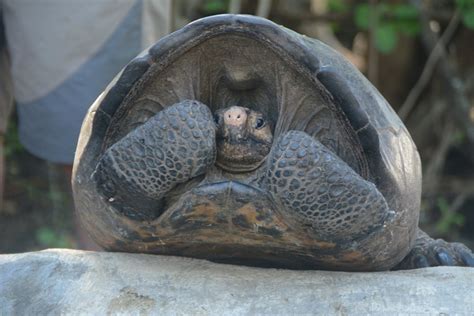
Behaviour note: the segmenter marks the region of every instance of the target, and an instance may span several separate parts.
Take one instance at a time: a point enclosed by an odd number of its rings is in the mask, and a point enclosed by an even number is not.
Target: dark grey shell
[[[76,153],[73,180],[73,186],[77,211],[86,228],[100,245],[110,250],[144,252],[199,256],[199,252],[194,252],[187,246],[180,246],[180,252],[166,246],[173,243],[175,235],[166,240],[156,237],[160,228],[152,221],[137,221],[123,216],[98,196],[91,175],[101,155],[108,147],[163,108],[186,99],[196,99],[208,105],[213,110],[226,106],[241,95],[234,95],[230,92],[222,93],[222,83],[229,79],[227,69],[232,69],[232,73],[238,73],[239,69],[251,66],[267,89],[263,92],[245,93],[246,104],[259,104],[259,109],[276,121],[275,137],[289,130],[301,130],[313,136],[333,151],[364,178],[374,183],[385,198],[389,206],[396,214],[395,219],[380,231],[350,245],[336,245],[330,254],[323,240],[293,251],[292,256],[302,264],[287,264],[291,267],[314,267],[330,269],[363,270],[387,269],[395,265],[408,253],[414,242],[418,219],[421,190],[421,168],[418,153],[408,132],[389,104],[363,75],[342,56],[321,42],[301,35],[261,18],[241,15],[220,15],[199,20],[164,38],[146,52],[130,62],[91,107],[84,121]]]

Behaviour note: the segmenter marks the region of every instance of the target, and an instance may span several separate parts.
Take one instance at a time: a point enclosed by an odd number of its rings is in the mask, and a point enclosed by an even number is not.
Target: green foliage
[[[456,227],[460,227],[464,224],[465,220],[464,215],[454,212],[452,212],[445,198],[440,197],[437,202],[438,208],[440,212],[441,216],[436,225],[437,231],[442,234],[447,234],[453,231]]]
[[[71,243],[69,240],[68,236],[62,233],[59,233],[47,227],[41,227],[36,232],[36,239],[40,245],[46,248],[71,248]]]
[[[206,0],[203,5],[203,9],[205,13],[205,14],[210,15],[219,13],[223,13],[227,11],[229,6],[229,1],[227,0]]]
[[[418,14],[417,10],[414,6],[407,4],[396,4],[398,5],[394,5],[391,9],[393,10],[394,17],[395,16],[400,19],[418,19]]]
[[[372,17],[377,28],[375,31],[375,45],[378,50],[383,53],[391,53],[396,46],[400,32],[409,36],[416,36],[421,30],[417,9],[413,6],[408,4],[394,4],[380,3],[372,7],[365,3],[355,6],[354,21],[357,27],[363,30],[367,30],[371,27]]]
[[[16,124],[16,122],[12,120],[10,120],[8,127],[8,129],[5,136],[5,146],[4,151],[5,155],[7,158],[12,157],[17,154],[22,152],[24,149],[19,140],[18,131]]]
[[[474,29],[474,8],[462,13],[463,14],[463,22],[467,28]]]
[[[398,4],[393,9],[393,15],[395,18],[393,22],[398,30],[406,35],[411,36],[415,36],[421,32],[421,26],[419,22],[419,15],[417,10],[414,6],[403,4]]]
[[[474,0],[456,0],[456,4],[461,13],[463,22],[466,27],[470,29],[474,29]]]
[[[329,0],[328,3],[328,8],[330,12],[340,13],[344,13],[348,11],[350,8],[348,4],[345,0]]]
[[[375,44],[378,50],[383,53],[388,53],[392,51],[396,46],[398,39],[396,30],[393,24],[381,24],[375,31]]]
[[[357,27],[366,31],[369,27],[370,13],[369,6],[366,4],[361,4],[356,6],[354,13],[354,21]]]

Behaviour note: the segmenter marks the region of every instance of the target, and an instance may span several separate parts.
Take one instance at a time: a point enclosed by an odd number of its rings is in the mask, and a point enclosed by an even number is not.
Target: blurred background
[[[450,241],[461,241],[474,249],[474,0],[385,1],[329,0],[177,0],[142,0],[156,5],[147,9],[160,13],[151,18],[163,20],[160,32],[151,32],[144,43],[157,41],[160,36],[177,29],[191,21],[205,16],[224,13],[241,13],[259,15],[298,32],[319,39],[339,51],[361,71],[379,90],[403,120],[417,145],[423,164],[423,192],[421,209],[420,226],[432,236]],[[4,122],[0,127],[0,155],[5,160],[0,168],[0,177],[4,179],[0,195],[0,253],[22,252],[54,247],[95,249],[93,245],[81,231],[74,217],[73,204],[70,192],[70,161],[58,161],[27,148],[19,135],[19,128],[22,118],[17,107],[12,109],[6,104],[7,96],[2,107],[0,103],[0,117]],[[96,90],[90,93],[92,101],[114,76],[132,58],[126,55],[123,60],[115,60],[113,51],[105,54],[105,59],[114,60],[114,66],[106,74],[101,82],[95,83]],[[11,64],[4,68],[15,67],[15,57],[8,48],[13,41],[7,22],[0,25],[0,53],[9,55]],[[8,3],[1,7],[4,22],[10,21],[9,14],[17,12]],[[11,83],[0,73],[0,91],[5,90]],[[141,0],[116,1],[130,5]],[[53,74],[44,73],[44,80],[52,79]],[[83,101],[84,112],[91,103]],[[61,31],[62,25],[58,19],[56,28]],[[69,145],[75,146],[75,138]],[[69,9],[71,15],[78,13]]]

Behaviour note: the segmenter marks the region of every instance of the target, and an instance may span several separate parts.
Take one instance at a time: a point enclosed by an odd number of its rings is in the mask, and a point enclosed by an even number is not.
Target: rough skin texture
[[[418,153],[408,132],[388,103],[361,73],[342,56],[321,42],[300,35],[264,19],[247,15],[216,15],[195,22],[164,38],[129,64],[94,103],[85,119],[78,144],[73,175],[73,189],[79,217],[95,241],[108,250],[223,259],[235,263],[260,260],[292,268],[355,270],[359,271],[392,269],[408,254],[416,240],[421,188],[421,166]],[[245,138],[238,141],[248,151],[224,150],[233,164],[226,170],[215,161],[214,134],[205,140],[193,138],[192,133],[214,132],[209,110],[201,103],[203,127],[189,126],[188,121],[200,124],[183,109],[183,117],[172,113],[178,106],[162,109],[185,99],[207,101],[214,114],[231,106],[248,107],[268,119],[273,133],[279,137],[291,130],[303,131],[329,148],[333,164],[314,159],[314,169],[321,168],[321,176],[312,178],[311,167],[299,166],[298,149],[275,149],[275,161],[281,156],[296,168],[283,185],[277,185],[287,168],[266,160],[242,169],[242,156],[250,157],[257,146],[249,146]],[[472,253],[465,248],[432,239],[421,233],[417,243],[403,263],[403,268],[450,263],[473,265]],[[382,194],[396,217],[391,221],[384,217],[388,211],[378,192]],[[332,173],[336,174],[334,183],[344,182],[343,188],[336,187],[331,198]],[[217,147],[231,145],[217,134]],[[326,193],[311,192],[311,186],[328,189]],[[325,149],[315,142],[312,146],[324,153]],[[357,206],[347,213],[355,196]],[[297,158],[284,158],[291,151]],[[376,205],[366,205],[371,198]],[[324,239],[338,239],[328,243]],[[274,140],[268,147],[278,144]]]
[[[436,266],[469,266],[474,267],[474,257],[470,249],[460,243],[449,243],[441,239],[434,239],[430,237],[422,231],[418,229],[418,234],[415,246],[407,256],[394,270],[405,269],[422,268]]]
[[[138,219],[156,218],[165,210],[160,210],[160,201],[168,192],[178,184],[204,173],[208,167],[214,164],[216,155],[215,142],[215,128],[211,112],[208,107],[197,101],[187,100],[169,107],[155,115],[144,124],[137,128],[106,150],[99,163],[93,176],[102,195],[119,210],[132,217]]]
[[[163,198],[178,185],[207,172],[216,163],[216,124],[209,108],[200,102],[187,100],[173,105],[158,113],[105,151],[92,175],[103,198],[117,210],[128,217],[139,221],[156,219],[164,212]],[[263,189],[267,189],[287,215],[309,229],[316,239],[344,244],[363,238],[380,229],[391,220],[393,213],[389,208],[385,199],[373,183],[366,181],[334,153],[316,139],[301,131],[290,131],[275,141],[264,165]],[[474,266],[474,257],[468,248],[458,243],[448,243],[442,240],[434,240],[420,230],[415,247],[395,269],[405,269],[444,265]]]
[[[273,196],[282,203],[287,212],[292,212],[303,224],[313,228],[317,236],[323,240],[340,241],[349,241],[366,236],[375,230],[382,227],[385,220],[392,214],[384,198],[373,184],[364,180],[344,162],[322,144],[305,133],[297,131],[290,131],[278,140],[270,154],[267,174],[269,189]]]

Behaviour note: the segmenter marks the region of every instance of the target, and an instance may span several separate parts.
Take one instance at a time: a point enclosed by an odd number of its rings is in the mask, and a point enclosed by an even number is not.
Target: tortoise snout
[[[234,106],[225,111],[223,115],[224,119],[224,123],[229,126],[238,127],[242,127],[246,125],[247,119],[247,113],[245,109],[241,107],[235,106]]]

